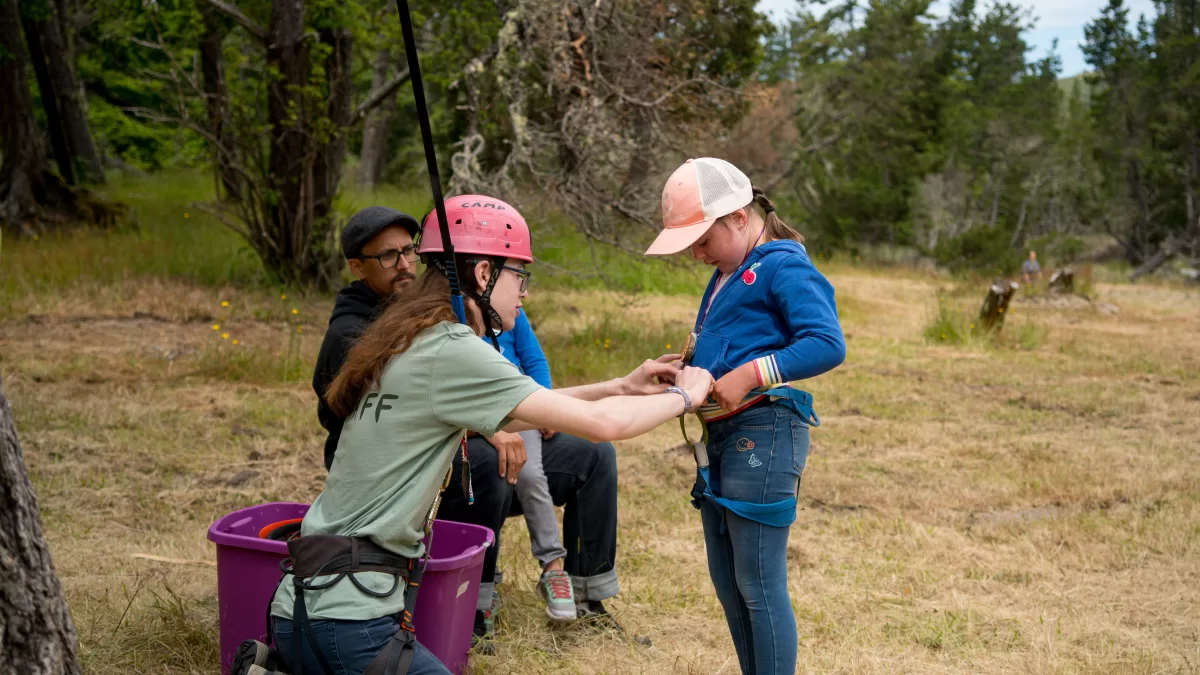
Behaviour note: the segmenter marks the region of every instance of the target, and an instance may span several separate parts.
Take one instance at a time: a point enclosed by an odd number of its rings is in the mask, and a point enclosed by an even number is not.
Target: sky
[[[1036,27],[1026,35],[1026,40],[1033,48],[1029,55],[1030,60],[1042,57],[1051,49],[1054,39],[1058,39],[1058,52],[1062,59],[1062,76],[1067,77],[1081,73],[1087,69],[1080,46],[1084,38],[1083,30],[1085,25],[1099,15],[1102,8],[1108,4],[1106,0],[1040,0],[1036,3],[1030,2],[1022,3],[1034,7],[1034,15],[1037,19]],[[776,22],[782,22],[795,6],[795,0],[759,0],[759,10],[771,15]],[[1126,0],[1125,6],[1129,8],[1131,22],[1136,23],[1138,15],[1145,13],[1149,18],[1153,16],[1153,0]],[[944,16],[950,3],[946,0],[934,0],[933,11],[936,16]]]

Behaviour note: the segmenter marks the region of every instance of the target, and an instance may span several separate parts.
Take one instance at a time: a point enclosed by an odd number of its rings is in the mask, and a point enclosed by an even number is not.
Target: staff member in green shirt
[[[458,323],[451,308],[440,232],[430,227],[419,247],[429,268],[412,286],[404,290],[370,326],[349,353],[325,397],[334,412],[346,419],[324,491],[318,496],[302,523],[301,536],[336,535],[363,539],[395,556],[420,558],[424,524],[466,430],[489,436],[498,432],[551,428],[598,441],[624,440],[646,432],[705,401],[713,382],[707,370],[677,366],[677,354],[646,362],[624,378],[567,389],[549,390],[537,384],[481,339],[486,322],[511,331],[526,293],[532,256],[528,225],[513,207],[495,198],[471,195],[447,200],[447,213],[470,326]],[[405,594],[393,591],[394,576],[367,570],[324,588],[303,592],[310,630],[302,639],[292,616],[295,594],[290,575],[279,586],[271,607],[274,640],[285,661],[294,659],[296,640],[303,642],[301,669],[321,674],[324,660],[336,673],[362,673],[400,627]],[[417,643],[409,675],[448,673],[433,655]],[[316,576],[312,586],[332,579]],[[500,467],[515,472],[520,466]]]

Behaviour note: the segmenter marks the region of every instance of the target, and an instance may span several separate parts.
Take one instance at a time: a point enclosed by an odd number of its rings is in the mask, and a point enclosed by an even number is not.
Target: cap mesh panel
[[[732,164],[724,160],[717,158],[711,159],[721,170],[727,177],[734,189],[742,189],[750,186],[748,178],[738,169]]]
[[[725,173],[718,168],[705,161],[696,161],[695,163],[702,204],[706,208],[715,202],[733,193],[734,189]]]

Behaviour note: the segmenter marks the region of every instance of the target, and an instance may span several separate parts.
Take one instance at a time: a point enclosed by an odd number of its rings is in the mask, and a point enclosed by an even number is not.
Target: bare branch
[[[409,69],[406,67],[403,71],[397,74],[394,78],[383,85],[378,89],[370,93],[364,101],[357,106],[353,112],[351,119],[356,120],[362,119],[372,110],[379,105],[410,79]]]
[[[260,40],[265,42],[270,38],[267,30],[234,6],[220,0],[206,0],[210,5],[219,10]]]

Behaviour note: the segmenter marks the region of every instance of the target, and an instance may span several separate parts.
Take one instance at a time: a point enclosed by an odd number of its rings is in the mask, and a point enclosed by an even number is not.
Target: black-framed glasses
[[[532,274],[529,270],[503,265],[502,264],[501,269],[512,272],[520,277],[520,283],[519,292],[523,293],[527,292],[529,280]]]
[[[376,255],[364,255],[358,256],[362,259],[376,259],[383,269],[388,269],[395,268],[398,264],[401,257],[410,263],[415,263],[418,259],[418,255],[416,245],[410,244],[399,250],[391,249]]]

